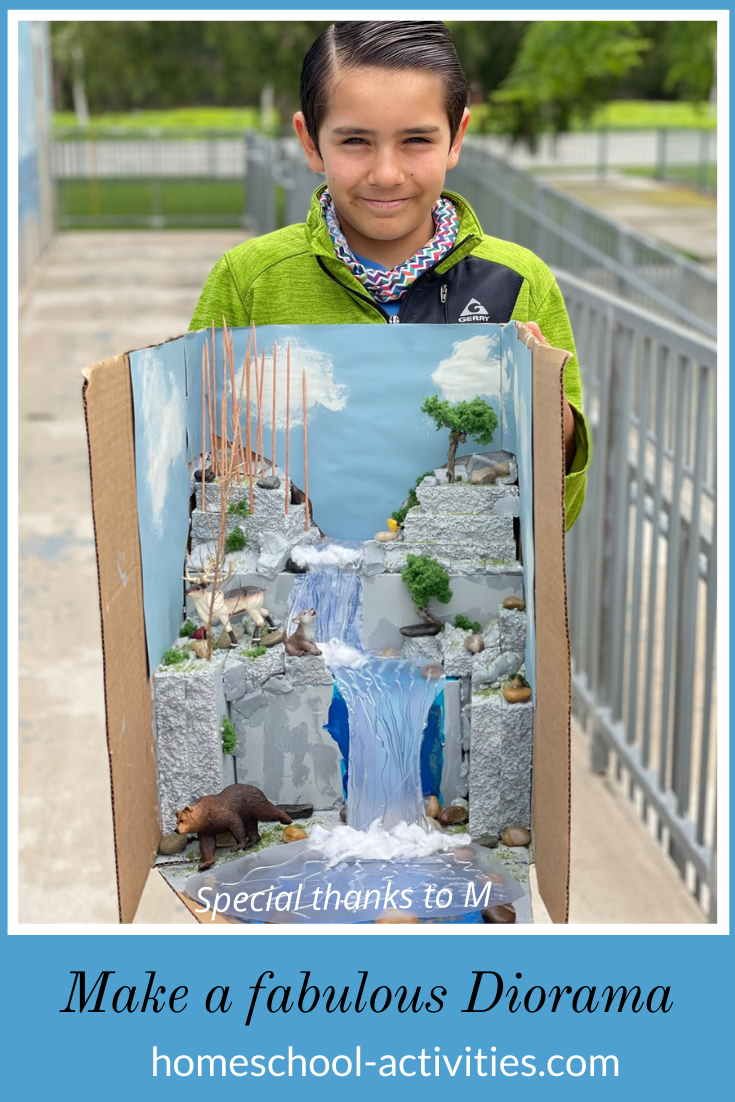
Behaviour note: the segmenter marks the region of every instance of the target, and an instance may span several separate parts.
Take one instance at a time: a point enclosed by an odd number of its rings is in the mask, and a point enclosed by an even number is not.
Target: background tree
[[[449,430],[449,443],[447,465],[448,482],[455,482],[455,463],[457,447],[471,437],[483,446],[490,443],[497,427],[497,417],[492,407],[479,397],[471,400],[452,403],[433,395],[424,400],[420,409],[433,419],[438,430],[444,428]]]
[[[490,98],[490,109],[495,115],[501,129],[515,140],[524,140],[532,150],[537,146],[539,135],[545,131],[558,134],[569,129],[573,117],[588,118],[596,108],[611,98],[622,78],[639,63],[649,43],[633,21],[604,21],[564,22],[544,21],[532,24],[524,36],[509,76]]]

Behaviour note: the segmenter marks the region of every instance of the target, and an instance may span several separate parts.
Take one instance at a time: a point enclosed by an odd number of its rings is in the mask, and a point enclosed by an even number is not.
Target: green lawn
[[[682,102],[636,101],[622,100],[612,102],[595,112],[591,118],[586,120],[580,119],[573,120],[572,131],[587,131],[601,129],[617,130],[664,129],[714,129],[716,125],[715,109],[708,104],[696,105]],[[481,103],[472,107],[471,129],[492,133],[492,110]]]
[[[71,112],[56,112],[53,117],[53,125],[55,133],[73,130],[75,137],[91,137],[112,136],[117,131],[133,131],[133,137],[143,131],[160,130],[186,137],[195,137],[205,131],[219,131],[239,133],[246,129],[260,129],[260,113],[257,108],[189,107],[162,111],[152,110],[101,114],[93,117],[88,127],[83,129],[78,128],[75,115]]]
[[[219,130],[240,132],[244,129],[260,129],[260,113],[256,107],[233,108],[225,107],[189,107],[162,111],[140,111],[97,115],[83,132],[77,131],[75,115],[69,111],[54,114],[54,130],[72,129],[89,137],[97,137],[115,130],[161,130],[194,136],[197,132]],[[710,104],[694,105],[684,102],[636,101],[621,100],[612,102],[602,108],[589,121],[577,120],[572,129],[585,130],[606,127],[613,130],[628,129],[702,129],[715,129],[716,119],[714,108]],[[486,105],[480,104],[473,107],[471,129],[481,129],[485,124],[491,127],[492,117]]]
[[[235,227],[242,225],[245,198],[244,185],[237,181],[221,180],[165,179],[158,180],[144,179],[57,180],[57,218],[60,229],[83,228],[148,227],[157,223],[151,220],[159,216],[166,228],[191,228],[212,226]]]
[[[703,188],[714,193],[717,180],[717,167],[715,163],[709,163],[701,166],[695,165],[678,165],[666,166],[666,181],[678,182],[691,187]],[[624,167],[619,170],[626,174],[649,178],[656,178],[655,168],[647,167]]]

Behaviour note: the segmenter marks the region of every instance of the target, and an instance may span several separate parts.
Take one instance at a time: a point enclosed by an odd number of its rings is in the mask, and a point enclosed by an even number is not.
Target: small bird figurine
[[[386,520],[387,529],[393,532],[397,532],[399,528],[398,522],[392,517],[391,517]]]

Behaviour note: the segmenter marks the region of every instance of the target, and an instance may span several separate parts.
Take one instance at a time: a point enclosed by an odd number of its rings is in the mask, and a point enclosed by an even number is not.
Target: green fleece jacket
[[[402,301],[399,320],[410,322],[446,322],[456,320],[479,320],[459,313],[463,303],[479,300],[483,310],[482,320],[505,322],[511,320],[536,322],[549,343],[570,353],[564,372],[564,393],[575,414],[576,454],[565,480],[565,520],[567,529],[576,521],[584,498],[590,447],[588,428],[583,413],[580,371],[568,314],[556,280],[547,265],[531,251],[513,243],[484,234],[473,210],[459,194],[445,191],[460,211],[460,228],[454,249],[433,269],[428,282],[444,281],[441,297],[427,286],[426,278],[417,282]],[[284,324],[384,324],[390,319],[336,255],[317,199],[321,189],[316,189],[306,221],[241,243],[221,257],[210,272],[189,326],[193,330],[226,323],[233,326]],[[454,314],[447,310],[447,299],[454,304]]]

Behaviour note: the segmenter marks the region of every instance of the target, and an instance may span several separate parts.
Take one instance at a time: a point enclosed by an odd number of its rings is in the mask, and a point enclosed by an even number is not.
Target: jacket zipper
[[[321,269],[336,283],[356,298],[367,303],[375,309],[388,324],[400,324],[400,309],[398,314],[390,315],[380,307],[376,301],[367,295],[363,295],[344,284],[330,272],[323,262],[321,257],[317,254],[316,259]],[[444,321],[448,324],[448,310],[447,303],[448,291],[446,282],[442,282],[440,289],[440,300],[443,306]],[[418,283],[432,274],[435,269],[431,269],[417,278],[407,291],[403,301],[407,300]],[[441,259],[440,263],[451,256],[468,238],[464,238],[462,242],[457,242]]]

